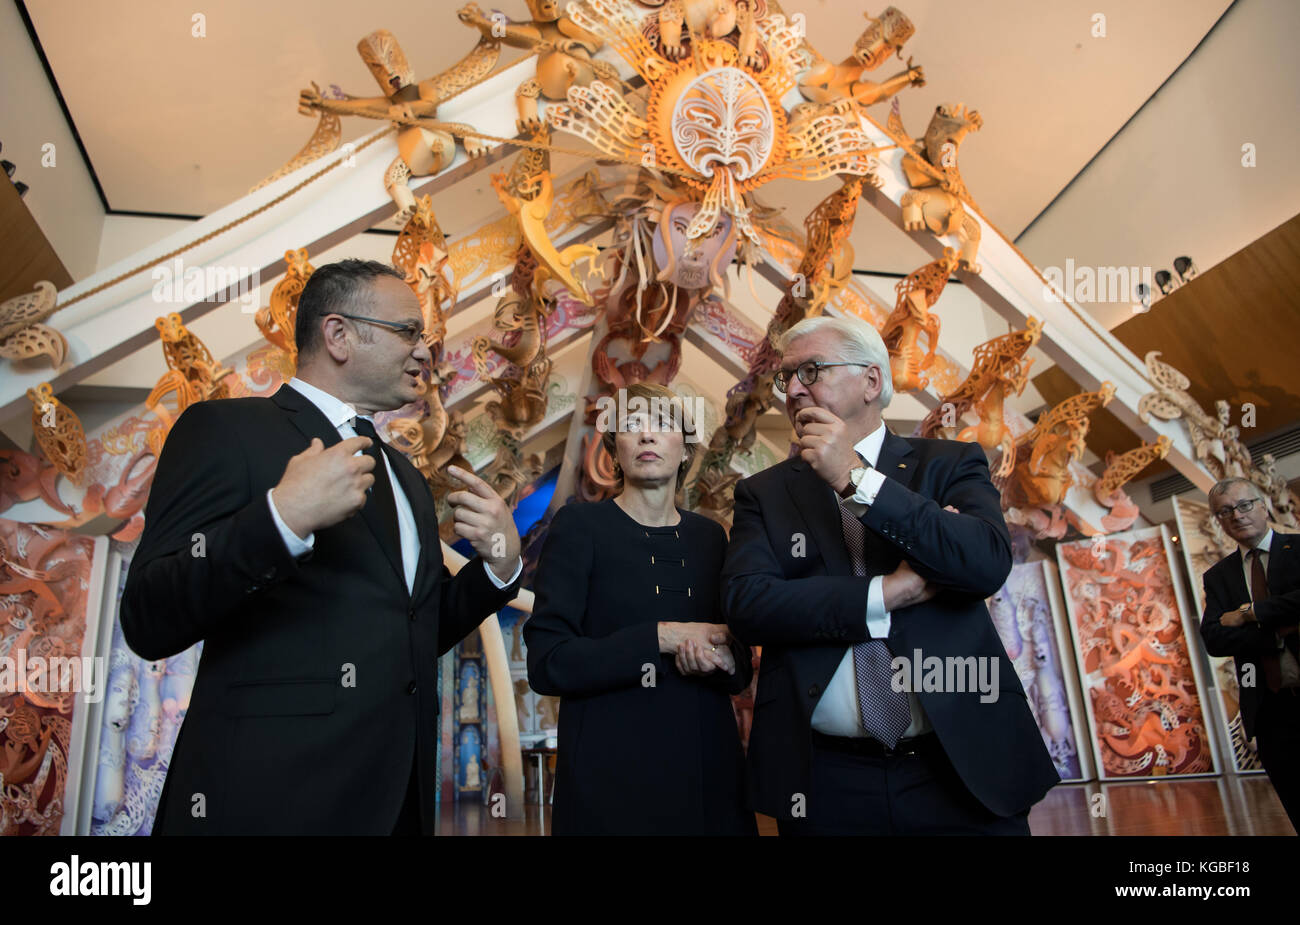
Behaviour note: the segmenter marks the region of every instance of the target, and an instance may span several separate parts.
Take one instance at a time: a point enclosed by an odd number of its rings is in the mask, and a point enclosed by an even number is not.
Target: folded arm
[[[1236,608],[1228,603],[1218,589],[1218,582],[1210,581],[1208,573],[1203,583],[1205,594],[1205,609],[1201,625],[1201,634],[1208,655],[1219,657],[1228,656],[1252,659],[1276,652],[1276,638],[1273,630],[1265,628],[1261,623],[1247,622],[1235,627],[1224,626],[1221,620],[1223,614]]]
[[[1002,513],[999,493],[991,480],[982,447],[972,443],[957,461],[938,498],[928,498],[887,477],[862,520],[865,526],[896,546],[920,576],[946,590],[968,594],[982,600],[1003,587],[1013,565],[1009,534]],[[944,506],[955,507],[959,513],[944,510]]]

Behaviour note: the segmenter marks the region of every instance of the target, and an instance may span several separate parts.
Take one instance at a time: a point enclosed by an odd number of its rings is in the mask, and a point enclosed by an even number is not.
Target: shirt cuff
[[[891,626],[891,614],[885,608],[883,593],[883,576],[875,576],[870,580],[868,595],[866,624],[870,638],[883,640],[888,638]]]
[[[499,579],[486,560],[483,560],[483,564],[489,578],[494,585],[499,589],[503,589],[517,580],[522,571],[523,566],[522,557],[518,557],[517,561],[517,565],[509,580],[503,582]]]
[[[852,499],[862,504],[869,506],[873,504],[885,478],[880,471],[873,467],[866,472],[858,485]]]
[[[297,536],[287,525],[280,516],[272,497],[273,488],[267,491],[267,500],[274,523],[290,555],[297,559],[313,549],[314,545],[314,533],[309,535],[305,540]]]

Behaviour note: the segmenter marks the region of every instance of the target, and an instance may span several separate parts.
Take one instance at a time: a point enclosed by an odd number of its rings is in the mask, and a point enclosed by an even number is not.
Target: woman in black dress
[[[730,637],[721,615],[719,586],[727,536],[719,524],[674,505],[696,446],[693,427],[680,401],[662,386],[639,384],[625,390],[625,410],[602,436],[620,477],[620,494],[603,502],[568,504],[554,514],[536,572],[534,613],[524,626],[530,686],[540,694],[561,696],[553,812],[553,834],[756,834],[754,815],[745,806],[742,751],[730,698],[748,685],[752,675],[749,650]]]

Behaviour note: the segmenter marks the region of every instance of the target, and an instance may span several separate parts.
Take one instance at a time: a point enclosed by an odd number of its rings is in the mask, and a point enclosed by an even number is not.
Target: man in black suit
[[[1209,492],[1210,510],[1239,548],[1210,568],[1204,575],[1205,607],[1200,631],[1209,655],[1234,657],[1240,690],[1239,703],[1246,735],[1255,737],[1261,762],[1294,827],[1300,831],[1300,667],[1297,626],[1300,615],[1300,545],[1295,534],[1275,533],[1268,525],[1268,507],[1258,488],[1247,479],[1231,478],[1218,482]]]
[[[1059,780],[984,602],[1003,585],[1012,565],[1010,539],[980,445],[896,436],[885,428],[881,414],[893,395],[889,358],[876,330],[856,319],[820,317],[799,322],[777,345],[783,359],[777,377],[800,448],[798,455],[739,483],[724,579],[727,622],[739,641],[764,647],[747,757],[755,810],[776,817],[781,834],[921,834],[958,832],[1028,834],[1027,810]]]
[[[182,413],[165,443],[148,503],[145,531],[129,572],[120,612],[126,642],[146,660],[168,657],[202,640],[204,646],[188,712],[177,739],[154,830],[166,834],[269,833],[432,834],[436,814],[437,658],[515,595],[522,564],[511,512],[490,486],[469,472],[449,470],[468,487],[447,496],[455,511],[455,528],[479,553],[453,578],[443,563],[434,501],[422,476],[401,454],[379,441],[370,416],[419,398],[421,367],[430,361],[418,299],[392,266],[350,259],[316,269],[301,294],[296,321],[298,375],[271,397],[202,402]]]

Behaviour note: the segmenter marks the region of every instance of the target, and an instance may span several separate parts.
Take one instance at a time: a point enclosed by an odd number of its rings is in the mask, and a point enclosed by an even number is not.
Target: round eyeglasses
[[[870,367],[876,364],[853,362],[845,362],[833,363],[818,361],[808,361],[798,366],[795,370],[780,369],[774,376],[774,385],[780,393],[786,393],[792,375],[797,375],[800,382],[805,386],[810,386],[816,382],[821,369],[846,366]]]

